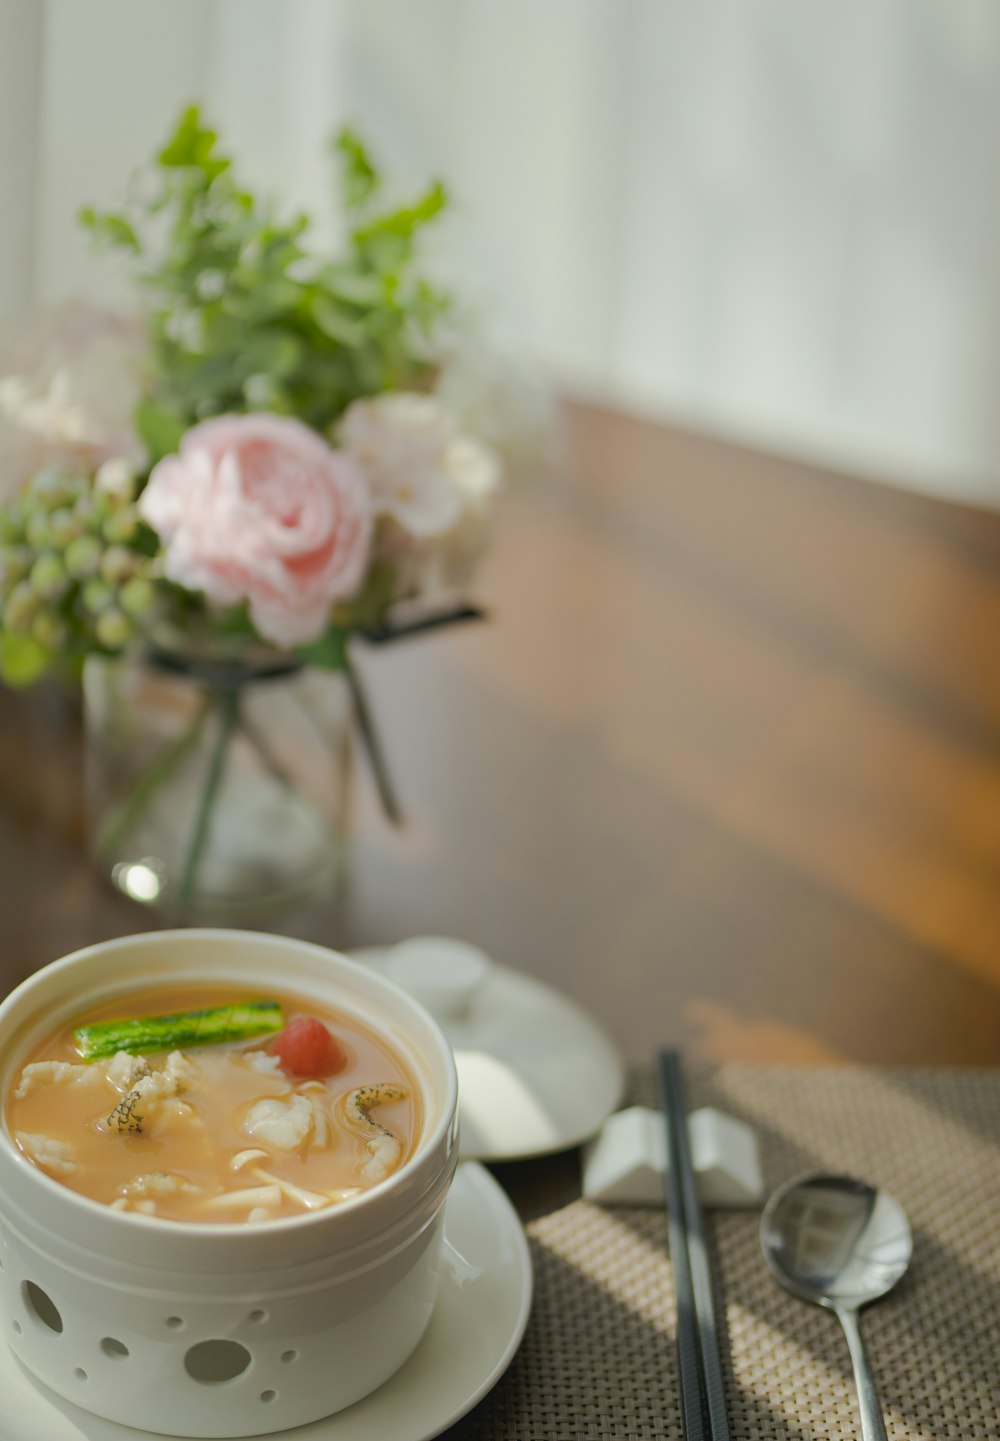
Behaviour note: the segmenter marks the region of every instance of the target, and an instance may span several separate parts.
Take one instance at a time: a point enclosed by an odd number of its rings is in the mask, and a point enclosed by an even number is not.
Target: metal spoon
[[[903,1276],[912,1255],[912,1237],[905,1211],[890,1194],[847,1176],[810,1174],[787,1183],[770,1198],[761,1220],[761,1243],[766,1261],[781,1284],[801,1298],[832,1310],[840,1319],[849,1347],[859,1399],[863,1441],[887,1441],[883,1417],[859,1326],[858,1309],[884,1296]]]

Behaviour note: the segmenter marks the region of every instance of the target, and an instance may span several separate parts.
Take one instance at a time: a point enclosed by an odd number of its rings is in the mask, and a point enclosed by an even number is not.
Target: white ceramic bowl
[[[0,1095],[5,1098],[25,1055],[43,1035],[89,1007],[147,985],[210,981],[294,993],[355,1015],[386,1038],[418,1080],[425,1121],[414,1154],[398,1171],[368,1192],[331,1210],[258,1224],[201,1225],[114,1211],[51,1179],[17,1152],[4,1123],[0,1142],[0,1330],[26,1368],[55,1392],[99,1415],[132,1426],[180,1436],[219,1437],[256,1435],[297,1426],[341,1410],[379,1387],[413,1352],[432,1314],[437,1282],[444,1203],[457,1161],[457,1083],[451,1051],[436,1024],[409,996],[358,964],[318,946],[271,935],[219,930],[182,930],[122,938],[78,951],[31,976],[0,1005]]]

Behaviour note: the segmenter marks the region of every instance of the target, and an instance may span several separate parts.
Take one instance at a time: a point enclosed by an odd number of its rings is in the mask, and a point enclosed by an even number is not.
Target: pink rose
[[[355,594],[365,575],[372,529],[370,503],[363,478],[349,457],[330,448],[320,436],[298,420],[266,414],[220,416],[195,426],[183,437],[179,453],[158,462],[139,501],[140,512],[165,543],[165,576],[188,589],[203,591],[210,602],[225,606],[247,600],[252,621],[262,638],[285,647],[312,641],[325,630],[332,603]]]

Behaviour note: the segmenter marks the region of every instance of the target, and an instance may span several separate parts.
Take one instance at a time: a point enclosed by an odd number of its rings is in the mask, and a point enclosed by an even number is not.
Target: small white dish
[[[448,938],[420,937],[390,948],[368,948],[350,953],[420,1001],[433,1014],[454,1050],[460,1093],[460,1151],[464,1158],[493,1162],[530,1158],[569,1149],[591,1138],[623,1100],[626,1076],[620,1055],[605,1031],[572,999],[524,973],[494,963],[475,947]]]
[[[337,1415],[276,1435],[275,1441],[384,1441],[429,1441],[460,1419],[488,1393],[507,1368],[523,1336],[531,1305],[532,1273],[528,1247],[521,1223],[502,1188],[480,1165],[466,1163],[459,1168],[446,1202],[443,1264],[439,1291],[431,1322],[412,1357],[377,1391]],[[24,1370],[6,1345],[0,1345],[0,1393],[3,1397],[1,1441],[169,1441],[156,1433],[119,1425],[82,1410],[47,1390]]]

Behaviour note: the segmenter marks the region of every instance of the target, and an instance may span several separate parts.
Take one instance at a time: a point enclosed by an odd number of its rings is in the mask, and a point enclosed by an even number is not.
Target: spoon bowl
[[[765,1258],[778,1280],[800,1298],[834,1309],[841,1305],[855,1310],[885,1295],[902,1278],[912,1256],[912,1238],[907,1216],[892,1194],[846,1176],[814,1174],[795,1179],[775,1192],[762,1213],[761,1238]]]
[[[832,1310],[840,1320],[849,1345],[859,1396],[864,1441],[885,1441],[885,1429],[858,1321],[858,1310],[889,1292],[905,1273],[912,1255],[912,1237],[905,1211],[889,1193],[850,1177],[817,1173],[795,1178],[773,1194],[763,1212],[760,1235],[765,1260],[780,1283],[797,1297]]]

